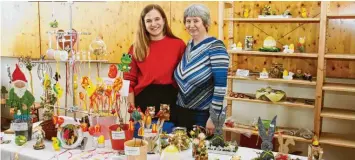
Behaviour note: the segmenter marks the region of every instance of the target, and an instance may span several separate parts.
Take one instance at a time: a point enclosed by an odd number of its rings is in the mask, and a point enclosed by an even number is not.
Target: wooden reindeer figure
[[[284,142],[284,138],[283,138],[281,133],[280,132],[278,138],[279,148],[279,152],[284,154],[288,154],[289,152],[289,147],[288,147],[291,143],[291,145],[295,145],[295,143],[294,139],[290,138],[287,138],[285,142],[286,143],[282,143]]]

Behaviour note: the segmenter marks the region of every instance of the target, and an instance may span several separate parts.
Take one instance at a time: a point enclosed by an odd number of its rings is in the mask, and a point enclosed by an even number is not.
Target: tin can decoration
[[[253,43],[254,39],[253,41],[253,36],[246,36],[245,39],[245,45],[244,50],[249,51],[251,51],[253,47]]]

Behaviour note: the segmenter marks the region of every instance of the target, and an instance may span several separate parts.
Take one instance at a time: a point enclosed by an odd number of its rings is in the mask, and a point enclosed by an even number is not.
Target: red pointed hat
[[[18,81],[23,81],[27,83],[27,80],[24,74],[19,67],[17,63],[16,66],[16,67],[12,75],[12,80],[13,82]]]

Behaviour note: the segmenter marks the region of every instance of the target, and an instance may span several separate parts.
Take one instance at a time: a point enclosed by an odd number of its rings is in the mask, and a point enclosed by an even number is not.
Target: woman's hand
[[[135,103],[134,96],[134,92],[130,92],[132,93],[129,93],[128,97],[128,101],[129,105],[128,103],[129,107],[131,105],[135,106],[135,105],[134,101]]]
[[[209,118],[206,123],[206,127],[207,133],[208,135],[212,135],[213,134],[215,129],[215,125],[214,125],[212,120],[210,119],[212,118]]]

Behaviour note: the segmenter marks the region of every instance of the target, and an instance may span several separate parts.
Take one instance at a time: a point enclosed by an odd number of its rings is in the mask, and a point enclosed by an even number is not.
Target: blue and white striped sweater
[[[205,39],[194,47],[192,41],[189,41],[184,54],[174,73],[175,79],[180,89],[178,94],[177,105],[181,106],[181,107],[199,110],[206,110],[212,107],[218,113],[220,113],[223,107],[223,100],[226,92],[227,74],[229,62],[229,56],[222,41],[218,40],[213,37]]]

